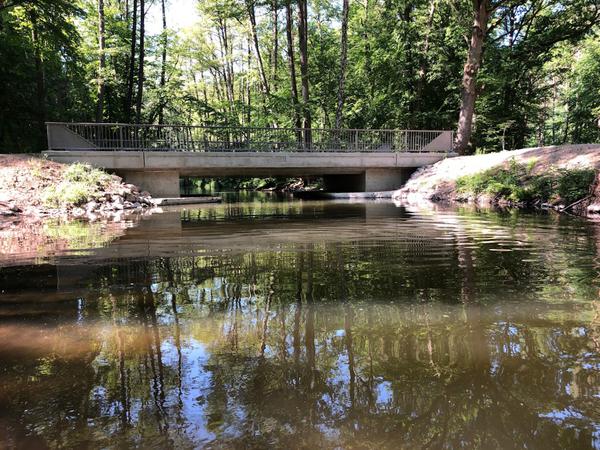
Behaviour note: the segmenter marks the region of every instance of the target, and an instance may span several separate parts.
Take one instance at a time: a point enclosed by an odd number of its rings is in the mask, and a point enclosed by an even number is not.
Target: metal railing
[[[444,130],[345,129],[316,129],[220,127],[211,127],[180,125],[168,125],[101,123],[77,123],[53,122],[47,124],[49,150],[98,150],[121,151],[178,151],[201,152],[410,152],[450,152],[452,147],[453,132]]]

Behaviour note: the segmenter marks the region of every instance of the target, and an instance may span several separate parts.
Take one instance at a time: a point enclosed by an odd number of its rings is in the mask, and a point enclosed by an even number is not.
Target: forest
[[[71,121],[188,124],[215,126],[329,128],[451,129],[456,131],[455,149],[460,153],[484,152],[554,144],[596,142],[600,140],[600,0],[200,0],[195,3],[198,19],[195,25],[178,30],[170,26],[170,17],[179,0],[0,0],[0,152],[36,152],[46,149],[45,121]],[[160,30],[148,29],[149,14],[160,16]]]

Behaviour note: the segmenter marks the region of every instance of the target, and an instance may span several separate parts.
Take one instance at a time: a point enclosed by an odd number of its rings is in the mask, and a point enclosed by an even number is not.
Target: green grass
[[[67,168],[64,173],[62,181],[56,185],[50,186],[41,193],[41,197],[42,201],[46,206],[54,208],[74,206],[79,206],[94,198],[97,194],[109,184],[111,180],[111,176],[103,171],[92,167],[86,164],[76,163]]]
[[[457,190],[460,194],[477,196],[483,194],[493,196],[496,200],[524,204],[532,204],[538,202],[559,202],[568,205],[588,195],[591,186],[597,173],[592,169],[553,169],[542,175],[535,175],[531,174],[534,164],[530,163],[526,165],[517,163],[512,159],[507,166],[496,167],[483,172],[461,177],[457,180]]]

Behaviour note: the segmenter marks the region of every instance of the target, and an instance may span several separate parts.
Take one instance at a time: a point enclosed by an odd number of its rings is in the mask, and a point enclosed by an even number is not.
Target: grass
[[[42,201],[46,206],[56,208],[60,207],[79,206],[94,198],[101,190],[110,184],[111,180],[111,176],[102,170],[96,169],[87,164],[76,163],[69,166],[63,174],[61,182],[56,185],[50,186],[43,191],[41,195]]]
[[[497,200],[529,205],[539,202],[561,203],[565,205],[569,205],[588,195],[596,174],[595,169],[553,169],[544,174],[536,175],[531,173],[535,163],[521,164],[516,163],[513,158],[507,166],[496,167],[483,172],[461,177],[457,180],[457,190],[460,194],[476,196],[484,194],[492,196]]]

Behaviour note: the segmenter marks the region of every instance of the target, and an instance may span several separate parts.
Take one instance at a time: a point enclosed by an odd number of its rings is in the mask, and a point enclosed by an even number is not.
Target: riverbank
[[[394,192],[393,199],[402,201],[417,202],[425,200],[439,202],[465,202],[483,205],[502,205],[518,207],[531,207],[550,208],[582,215],[594,214],[600,212],[600,191],[598,179],[598,172],[600,168],[600,144],[586,144],[530,148],[480,155],[465,156],[449,158],[416,171],[402,188]]]
[[[0,155],[0,218],[11,221],[22,218],[36,219],[60,217],[86,218],[92,220],[98,218],[120,214],[124,211],[143,210],[154,206],[152,198],[148,192],[141,192],[136,186],[122,182],[121,178],[83,164],[62,164],[46,160],[40,157],[28,155]]]

